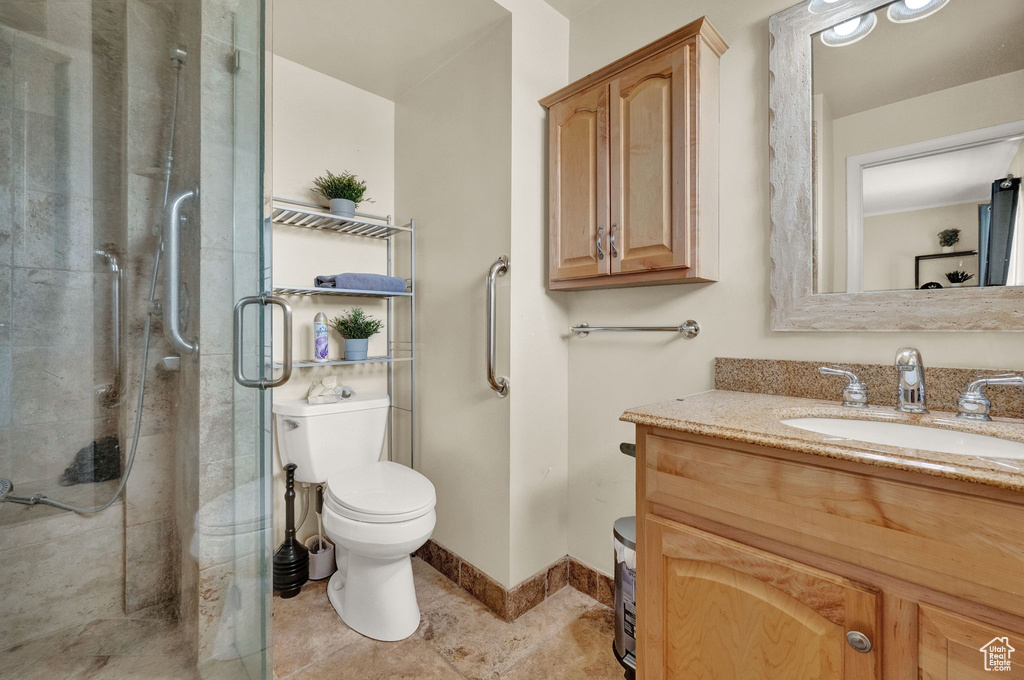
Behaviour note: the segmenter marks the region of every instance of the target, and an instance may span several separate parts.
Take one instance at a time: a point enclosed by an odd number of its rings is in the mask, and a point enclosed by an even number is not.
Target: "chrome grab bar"
[[[265,294],[242,297],[234,306],[233,319],[233,367],[234,379],[243,386],[264,390],[282,385],[290,379],[293,367],[292,344],[292,310],[285,300],[276,296]],[[275,380],[269,380],[265,378],[251,379],[244,376],[244,308],[250,304],[269,305],[278,305],[283,311],[283,373]]]
[[[168,206],[163,244],[166,255],[166,260],[162,311],[164,335],[175,350],[185,355],[194,353],[199,349],[196,339],[189,340],[184,337],[180,325],[180,272],[182,209],[186,202],[198,196],[198,188],[181,193],[170,202]]]
[[[124,270],[121,265],[119,249],[116,244],[108,243],[94,251],[95,255],[104,258],[113,277],[112,282],[112,322],[114,377],[112,382],[100,388],[99,395],[102,399],[105,406],[112,408],[117,406],[122,402],[126,389],[122,350],[124,325],[122,292],[124,280]]]
[[[633,326],[611,327],[592,327],[585,323],[570,327],[570,332],[576,334],[580,337],[586,337],[592,332],[674,332],[682,334],[686,339],[691,339],[697,336],[701,329],[697,321],[691,319],[677,326]]]
[[[488,338],[487,383],[502,399],[508,395],[509,387],[508,378],[495,376],[496,351],[495,277],[506,275],[509,265],[509,259],[505,256],[501,256],[491,265],[487,277]]]

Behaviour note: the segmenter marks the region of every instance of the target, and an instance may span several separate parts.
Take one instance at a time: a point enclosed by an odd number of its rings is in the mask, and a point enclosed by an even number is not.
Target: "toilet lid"
[[[369,521],[387,522],[395,518],[408,519],[422,515],[434,507],[436,500],[434,487],[428,479],[416,471],[396,463],[383,461],[341,470],[328,477],[326,502],[342,514]]]

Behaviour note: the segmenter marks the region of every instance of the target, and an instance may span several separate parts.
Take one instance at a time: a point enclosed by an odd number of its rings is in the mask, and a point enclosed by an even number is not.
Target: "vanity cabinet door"
[[[690,266],[689,226],[687,186],[689,153],[697,141],[690,137],[688,107],[688,72],[693,48],[689,43],[645,61],[624,72],[612,81],[611,140],[611,267],[614,274]]]
[[[609,167],[608,162],[608,86],[604,85],[567,99],[553,106],[550,111],[550,272],[553,279],[571,279],[609,274],[611,259],[608,254],[609,211],[608,200]]]
[[[872,680],[880,678],[880,634],[879,595],[872,589],[834,575],[664,519],[647,516],[642,567],[638,658],[643,665],[643,680],[695,679],[722,680]],[[855,641],[866,638],[873,646],[866,654],[855,650],[846,637],[853,632]]]
[[[994,676],[1010,680],[1024,680],[1024,634],[1008,631],[921,603],[919,607],[919,658],[920,680],[985,680]]]

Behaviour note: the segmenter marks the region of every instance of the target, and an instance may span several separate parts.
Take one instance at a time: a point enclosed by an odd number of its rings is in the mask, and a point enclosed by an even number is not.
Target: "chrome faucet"
[[[982,421],[991,421],[990,415],[991,403],[981,389],[987,386],[993,385],[1024,386],[1024,376],[1018,375],[1000,375],[980,378],[970,383],[965,390],[958,398],[958,412],[957,417],[962,419]]]
[[[924,367],[920,352],[916,348],[905,347],[898,350],[895,360],[895,365],[899,372],[899,378],[896,410],[908,413],[927,413]]]
[[[841,376],[846,378],[848,382],[846,386],[843,390],[843,407],[867,408],[867,387],[859,377],[850,371],[837,367],[821,366],[818,370],[820,374],[824,375]]]

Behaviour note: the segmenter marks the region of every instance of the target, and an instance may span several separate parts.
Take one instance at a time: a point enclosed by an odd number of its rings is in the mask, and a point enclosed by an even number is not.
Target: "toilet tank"
[[[293,462],[297,467],[295,473],[296,481],[310,483],[325,483],[330,473],[350,467],[379,461],[383,446],[390,402],[388,394],[370,393],[332,404],[310,405],[305,399],[275,403],[273,407],[279,452],[283,466]]]

